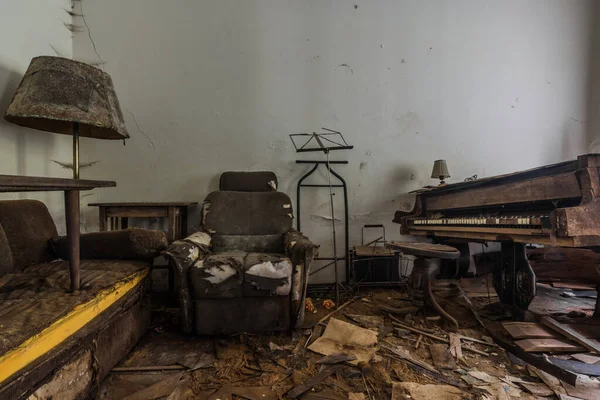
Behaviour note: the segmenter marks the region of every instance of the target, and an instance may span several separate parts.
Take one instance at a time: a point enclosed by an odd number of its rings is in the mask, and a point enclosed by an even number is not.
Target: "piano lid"
[[[483,178],[472,181],[461,182],[449,184],[442,186],[428,186],[409,192],[412,194],[430,194],[435,195],[487,186],[508,183],[514,181],[518,181],[553,175],[578,170],[578,160],[571,160],[563,162],[544,166],[522,171],[506,174]]]

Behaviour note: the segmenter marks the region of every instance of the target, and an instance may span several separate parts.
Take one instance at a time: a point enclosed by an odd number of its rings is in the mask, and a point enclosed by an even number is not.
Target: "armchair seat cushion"
[[[241,251],[231,251],[211,254],[204,259],[197,261],[190,270],[191,282],[195,299],[218,298],[255,297],[270,296],[287,296],[290,292],[293,266],[290,259],[281,254],[259,253],[249,253]]]

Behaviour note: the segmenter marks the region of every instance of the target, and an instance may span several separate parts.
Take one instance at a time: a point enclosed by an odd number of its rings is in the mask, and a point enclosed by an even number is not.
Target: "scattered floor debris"
[[[402,382],[398,383],[393,383],[393,389],[392,400],[400,400],[408,398],[412,398],[414,400],[428,400],[432,399],[441,400],[459,400],[467,398],[465,393],[461,390],[448,385],[421,384],[413,382]]]
[[[151,330],[99,386],[97,399],[145,398],[221,400],[250,399],[269,400],[295,398],[306,400],[473,399],[492,400],[558,398],[600,399],[600,356],[592,351],[600,334],[600,322],[588,317],[578,317],[577,299],[560,297],[564,289],[544,288],[550,299],[537,297],[531,308],[536,322],[516,322],[508,320],[506,308],[493,303],[499,301],[492,289],[488,296],[486,283],[467,283],[464,279],[456,291],[440,290],[438,299],[460,324],[461,329],[452,332],[436,315],[411,310],[408,294],[400,291],[377,289],[361,292],[362,298],[350,300],[328,311],[323,298],[306,303],[322,305],[307,314],[304,324],[298,331],[268,334],[244,334],[219,338],[187,336],[178,333],[177,309],[159,309],[153,311],[154,326],[161,331]],[[523,343],[533,344],[537,354],[522,351]],[[542,317],[551,318],[559,328],[545,326]],[[470,293],[482,293],[485,287],[486,295],[469,297]],[[550,341],[561,346],[541,346]],[[556,298],[563,299],[560,305],[555,304]]]

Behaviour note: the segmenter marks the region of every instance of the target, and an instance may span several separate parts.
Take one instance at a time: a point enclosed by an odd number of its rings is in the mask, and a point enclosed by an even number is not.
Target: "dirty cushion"
[[[134,274],[149,267],[147,263],[136,261],[121,261],[81,260],[81,288],[77,294],[70,293],[70,283],[68,261],[58,261],[31,266],[23,272],[7,274],[0,278],[0,356],[18,346],[30,337],[39,333],[44,329],[70,312],[78,305],[93,299],[102,290],[114,286],[117,282],[125,280]]]
[[[236,172],[229,171],[222,174],[220,178],[219,187],[220,191],[243,191],[248,192],[273,191],[277,191],[277,178],[274,172],[268,171]]]
[[[203,230],[212,234],[237,235],[257,235],[280,234],[286,233],[292,229],[293,218],[291,201],[286,194],[279,192],[253,192],[219,191],[210,193],[205,200],[203,208]]]
[[[121,230],[105,232],[97,232],[82,234],[80,238],[80,258],[85,259],[140,260],[150,260],[154,258],[167,248],[167,240],[166,235],[163,231],[134,228],[129,228]],[[51,246],[57,257],[68,261],[68,241],[66,236],[62,236],[51,240]]]
[[[291,286],[292,269],[293,269],[290,259],[282,255],[275,254],[255,253],[247,253],[245,260],[244,285],[243,296],[264,296],[277,295],[284,296],[289,295]]]
[[[206,259],[200,259],[193,265],[190,272],[193,290],[195,298],[221,298],[242,297],[242,285],[245,253],[240,251],[233,251],[209,255]]]
[[[21,270],[33,264],[52,261],[56,258],[51,251],[48,245],[48,241],[57,236],[57,230],[47,208],[42,202],[34,200],[9,200],[0,202],[0,224],[3,228],[11,251],[15,269]]]
[[[4,231],[0,224],[0,277],[6,274],[11,272],[14,268],[12,255],[11,250],[9,245]]]
[[[190,275],[195,299],[212,298],[224,298],[270,296],[275,295],[286,296],[290,293],[292,270],[292,263],[285,255],[261,253],[249,253],[238,251],[211,254],[206,259],[197,261],[191,269]]]

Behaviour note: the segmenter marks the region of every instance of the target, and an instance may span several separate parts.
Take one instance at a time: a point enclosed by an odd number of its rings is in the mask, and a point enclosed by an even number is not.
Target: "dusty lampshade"
[[[42,56],[33,58],[5,114],[5,119],[11,123],[43,131],[72,135],[78,127],[78,136],[101,139],[124,139],[129,138],[111,77],[99,69],[84,63],[59,57]]]
[[[435,160],[434,163],[433,169],[432,171],[431,178],[436,179],[440,179],[440,185],[445,184],[445,183],[444,179],[450,177],[450,176],[447,165],[446,160]]]

